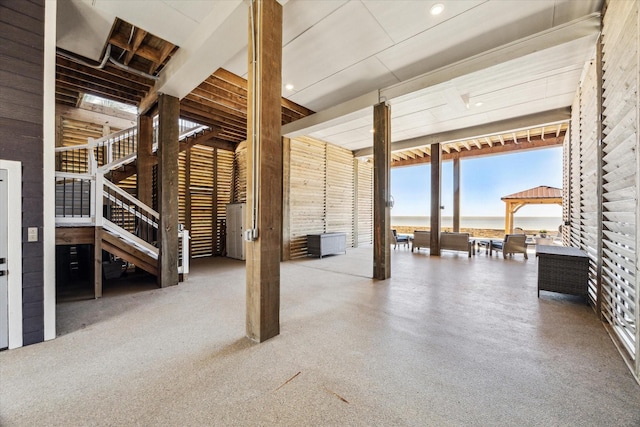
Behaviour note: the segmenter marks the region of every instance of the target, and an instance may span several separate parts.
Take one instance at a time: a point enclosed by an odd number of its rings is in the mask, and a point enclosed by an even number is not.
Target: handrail
[[[139,248],[142,249],[148,254],[157,259],[159,253],[159,249],[157,248],[114,223],[108,220],[103,223],[103,228],[104,228],[113,232],[120,236],[121,238]]]
[[[118,207],[121,208],[134,216],[144,222],[156,229],[158,228],[158,221],[153,221],[143,216],[130,206],[125,204],[121,200],[114,197],[105,191],[104,196],[109,200]]]
[[[128,193],[112,183],[108,180],[104,180],[103,185],[111,189],[116,192],[124,198],[144,210],[152,214],[154,217],[159,218],[160,214],[147,205],[132,196]]]
[[[133,126],[131,127],[93,140],[95,146],[100,145],[101,143],[109,141],[109,140],[118,141],[124,136],[129,134],[132,132],[137,135],[137,126]]]
[[[93,179],[94,175],[87,173],[82,173],[62,172],[55,172],[55,176],[56,180],[67,179],[84,179],[86,180]]]
[[[63,146],[55,147],[55,152],[60,152],[71,151],[81,149],[86,149],[95,148],[93,147],[95,146],[88,143],[86,144],[77,145],[69,146]]]
[[[112,161],[112,162],[99,167],[97,171],[103,172],[101,173],[107,172],[120,167],[131,162],[137,158],[137,153],[133,153],[128,155],[117,160]]]
[[[84,187],[85,194],[90,210],[85,216],[64,216],[56,217],[57,224],[78,225],[92,225],[110,230],[119,235],[124,240],[146,252],[157,259],[159,251],[153,242],[145,241],[143,236],[146,232],[149,239],[157,238],[160,219],[159,213],[105,178],[105,173],[130,162],[138,156],[130,150],[137,145],[137,127],[132,127],[98,139],[89,138],[88,144],[54,148],[56,153],[61,153],[86,150],[77,154],[64,155],[56,159],[63,165],[67,162],[74,162],[81,166],[72,168],[83,172],[69,172],[55,171],[55,180],[62,183],[67,180],[89,181],[89,187]],[[178,232],[181,248],[178,258],[178,272],[185,276],[189,271],[189,231],[179,224]],[[180,141],[207,130],[209,126],[197,125],[182,132],[179,136]],[[112,159],[114,151],[128,153],[117,160]],[[113,146],[126,138],[132,138],[124,143],[129,144],[123,148]],[[112,214],[121,218],[120,225],[112,220]],[[131,228],[135,227],[135,234],[123,227]],[[104,210],[105,204],[112,207]],[[98,167],[98,161],[104,164]]]

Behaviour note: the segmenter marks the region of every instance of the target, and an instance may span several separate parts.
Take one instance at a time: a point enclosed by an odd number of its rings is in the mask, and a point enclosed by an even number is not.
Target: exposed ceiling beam
[[[455,78],[486,69],[512,60],[582,38],[597,33],[600,29],[600,13],[593,13],[570,22],[501,46],[422,75],[393,85],[382,89],[373,91],[291,123],[282,127],[282,135],[290,138],[309,134],[323,129],[341,124],[357,118],[366,117],[371,114],[370,108],[382,100],[390,100],[430,87],[447,82]]]
[[[391,143],[391,151],[400,151],[428,145],[435,143],[441,143],[485,137],[497,134],[507,133],[546,124],[563,122],[569,120],[571,115],[570,108],[562,108],[540,113],[493,122],[471,127],[450,131],[394,142]],[[355,157],[360,157],[373,155],[373,147],[368,147],[354,152]]]
[[[559,136],[548,136],[544,141],[540,136],[532,137],[532,144],[526,144],[509,142],[504,145],[496,145],[490,148],[474,149],[468,151],[464,150],[460,152],[448,153],[443,153],[441,159],[443,161],[451,160],[455,157],[462,159],[467,158],[484,156],[511,153],[518,151],[523,151],[546,148],[563,144],[565,133],[561,132]],[[421,164],[430,163],[430,156],[426,156],[421,158],[393,161],[392,160],[391,167],[409,166]],[[524,142],[527,138],[522,138],[518,142]]]
[[[372,106],[379,102],[379,98],[378,91],[373,91],[356,98],[350,100],[290,123],[282,127],[282,135],[291,138],[306,135],[323,129],[328,127],[335,126],[365,117],[372,116]]]
[[[230,0],[222,2],[206,17],[202,21],[198,27],[165,66],[158,84],[157,90],[181,99],[187,95],[203,81],[235,55],[247,46],[248,34],[248,7],[242,0]]]

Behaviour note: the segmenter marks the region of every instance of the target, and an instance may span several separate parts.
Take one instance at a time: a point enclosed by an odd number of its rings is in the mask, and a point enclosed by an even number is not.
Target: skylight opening
[[[97,96],[88,94],[84,94],[81,102],[113,109],[133,114],[137,114],[137,107],[132,105],[125,104],[120,102],[107,99]]]

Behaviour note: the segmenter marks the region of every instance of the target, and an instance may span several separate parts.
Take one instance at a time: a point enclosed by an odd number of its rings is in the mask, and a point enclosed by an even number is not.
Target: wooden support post
[[[431,162],[431,194],[430,227],[430,255],[439,256],[440,254],[440,242],[441,220],[441,148],[439,143],[432,143],[430,152]]]
[[[251,3],[249,14],[249,51],[247,171],[247,231],[253,234],[252,241],[246,243],[246,284],[247,294],[246,331],[248,338],[258,342],[262,342],[279,334],[281,232],[282,222],[282,152],[281,129],[282,6],[275,0],[256,0]]]
[[[153,202],[153,167],[154,163],[153,152],[153,120],[151,116],[142,115],[138,117],[138,141],[136,165],[137,171],[137,198],[142,202],[151,207]]]
[[[159,286],[164,287],[178,285],[178,183],[179,175],[178,171],[179,137],[178,123],[179,115],[179,100],[175,97],[160,93],[159,98],[158,160],[159,202],[160,210],[159,239],[160,243],[159,250]]]
[[[453,226],[453,232],[460,232],[460,158],[457,152],[453,160]]]
[[[290,203],[291,181],[291,143],[289,138],[282,137],[283,163],[283,184],[282,192],[283,196],[282,227],[282,251],[281,260],[284,261],[290,260],[291,235],[290,228]]]
[[[390,208],[390,174],[391,152],[391,126],[390,107],[384,102],[374,106],[374,139],[373,143],[374,155],[374,168],[373,172],[374,178],[374,255],[373,278],[383,280],[391,277],[391,273]]]
[[[505,204],[505,234],[511,234],[513,229],[513,220],[514,212],[513,207],[510,201],[506,201]]]
[[[94,276],[94,298],[102,298],[102,227],[97,225],[94,229],[94,266],[93,270]]]

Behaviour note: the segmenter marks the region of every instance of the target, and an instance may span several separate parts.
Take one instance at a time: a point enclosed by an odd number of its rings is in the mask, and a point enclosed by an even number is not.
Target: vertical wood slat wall
[[[307,235],[328,232],[345,232],[347,236],[347,247],[371,244],[373,239],[373,164],[354,159],[351,151],[309,138],[290,139],[290,176],[289,223],[290,259],[307,256]],[[244,142],[237,147],[235,155],[233,203],[246,202],[246,146]]]
[[[326,147],[326,143],[305,138],[291,139],[290,168],[290,255],[291,259],[307,256],[307,235],[326,232],[327,209],[326,204]]]
[[[246,141],[242,141],[236,148],[234,157],[233,182],[233,198],[232,196],[233,203],[246,203],[247,197],[246,193],[247,183],[247,161],[246,156],[247,150]]]
[[[640,319],[640,309],[637,304],[640,285],[638,278],[638,231],[637,214],[639,194],[638,185],[638,152],[640,148],[638,141],[638,2],[611,2],[603,22],[603,175],[603,219],[602,316],[611,327],[635,365],[635,373],[640,377],[640,365],[638,361],[638,323]]]
[[[565,188],[570,188],[570,244],[586,251],[592,259],[589,286],[589,298],[594,307],[600,308],[600,314],[636,378],[640,378],[640,332],[637,327],[640,322],[640,273],[638,249],[640,240],[639,220],[640,180],[639,100],[638,96],[640,27],[638,19],[638,1],[618,2],[608,2],[603,20],[602,43],[602,156],[598,154],[597,130],[599,123],[597,94],[593,88],[597,86],[597,70],[589,69],[582,83],[572,109],[570,145],[566,151],[569,168],[564,171],[569,175]],[[598,197],[598,172],[602,177],[602,192]],[[602,288],[599,296],[594,288],[599,279]],[[601,260],[593,260],[601,246]],[[602,233],[598,232],[598,222],[602,223]]]
[[[232,202],[234,182],[233,180],[234,166],[234,158],[235,156],[233,152],[217,149],[216,166],[216,200],[217,204],[216,211],[217,222],[216,237],[216,254],[224,255],[226,252],[226,205]]]
[[[357,160],[357,169],[357,224],[357,242],[358,246],[373,245],[373,164],[370,162],[364,162]]]
[[[347,247],[354,247],[354,235],[353,231],[355,202],[354,197],[354,170],[353,155],[351,151],[342,148],[331,144],[326,144],[326,232],[342,232],[346,233],[346,243]]]
[[[234,153],[204,146],[197,145],[180,154],[179,161],[180,178],[179,183],[180,196],[179,207],[179,216],[180,220],[190,232],[191,240],[190,248],[192,257],[223,255],[225,247],[226,205],[231,202],[233,179]]]
[[[581,91],[580,102],[580,145],[579,149],[580,157],[580,247],[590,257],[589,282],[589,298],[594,304],[597,300],[597,271],[596,267],[598,255],[597,248],[598,203],[597,196],[597,166],[598,160],[597,156],[599,139],[597,132],[597,120],[593,119],[598,116],[598,104],[596,63],[592,62],[587,71]]]

